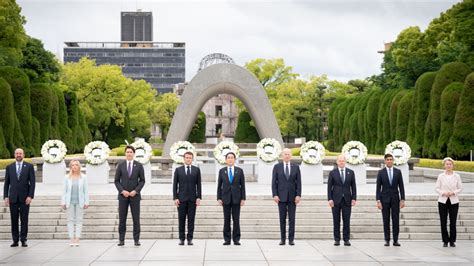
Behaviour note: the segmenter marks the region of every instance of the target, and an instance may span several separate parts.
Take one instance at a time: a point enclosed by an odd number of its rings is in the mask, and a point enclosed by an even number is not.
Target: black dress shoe
[[[14,242],[9,246],[12,247],[18,247],[19,246],[18,242]]]
[[[21,246],[24,247],[28,247],[28,245],[26,241],[21,241]]]
[[[294,246],[295,244],[295,242],[293,241],[289,241],[289,245]]]
[[[280,240],[279,245],[285,245],[286,244],[285,241],[281,241]]]
[[[135,241],[134,244],[136,246],[141,246],[141,243],[139,241]]]
[[[450,247],[456,247],[456,246],[454,242],[450,242]]]
[[[348,241],[344,241],[344,246],[351,246],[351,243]]]
[[[192,239],[188,239],[187,244],[189,245],[193,245],[193,243]]]
[[[448,243],[446,241],[444,244],[443,242],[443,247],[448,247]]]
[[[234,245],[236,245],[240,246],[242,244],[238,241],[234,241]]]
[[[393,245],[394,246],[400,247],[401,246],[400,243],[396,242],[394,242]]]
[[[384,247],[385,246],[390,246],[390,245],[389,241],[385,241]]]
[[[226,241],[222,244],[225,245],[230,245],[230,241]]]
[[[116,245],[119,246],[124,246],[124,241],[118,241],[120,242]]]
[[[179,245],[184,245],[184,240],[180,240],[179,243]]]
[[[334,244],[334,246],[340,246],[340,241],[335,241]]]

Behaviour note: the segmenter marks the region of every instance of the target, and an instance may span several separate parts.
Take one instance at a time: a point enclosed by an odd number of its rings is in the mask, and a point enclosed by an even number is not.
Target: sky
[[[430,21],[459,1],[449,0],[295,0],[205,0],[154,0],[17,0],[27,21],[25,27],[27,34],[43,41],[45,48],[62,58],[64,41],[120,41],[120,11],[153,11],[154,42],[186,42],[186,81],[190,81],[196,73],[202,58],[211,53],[223,53],[232,57],[237,64],[243,66],[246,62],[258,58],[284,58],[286,66],[292,66],[294,72],[305,78],[315,75],[319,76],[325,74],[331,79],[346,81],[353,79],[362,79],[381,72],[380,66],[384,56],[376,52],[384,49],[384,42],[394,41],[402,30],[411,26],[419,26],[421,30],[425,30]]]

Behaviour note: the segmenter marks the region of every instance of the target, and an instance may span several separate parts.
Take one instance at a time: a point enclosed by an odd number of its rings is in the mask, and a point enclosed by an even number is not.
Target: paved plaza
[[[30,240],[28,248],[17,247],[9,248],[10,241],[0,241],[0,265],[171,265],[184,265],[188,266],[201,265],[355,265],[359,266],[368,265],[474,265],[474,241],[459,241],[456,248],[443,248],[441,241],[403,241],[401,247],[383,247],[383,241],[352,241],[352,246],[348,247],[344,246],[334,247],[332,241],[322,240],[297,241],[295,246],[279,246],[277,240],[252,240],[244,239],[241,246],[223,246],[221,240],[206,240],[196,239],[193,246],[178,246],[178,240],[142,240],[142,247],[135,247],[130,239],[123,248],[116,246],[116,241],[108,240],[84,240],[79,247],[70,247],[66,240]]]

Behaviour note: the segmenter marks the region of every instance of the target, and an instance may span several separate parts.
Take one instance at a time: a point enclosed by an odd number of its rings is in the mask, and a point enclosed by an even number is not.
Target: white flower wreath
[[[395,140],[386,146],[385,152],[386,154],[388,153],[393,155],[394,159],[394,163],[395,165],[399,165],[406,164],[411,157],[411,149],[407,143],[402,141]]]
[[[230,141],[222,141],[215,147],[213,153],[215,158],[218,162],[220,164],[225,164],[226,162],[225,157],[227,153],[232,152],[236,155],[236,160],[240,155],[239,147],[234,143]]]
[[[263,138],[257,145],[257,157],[263,161],[266,162],[272,162],[278,160],[282,150],[280,144],[276,139],[272,138]]]
[[[84,151],[84,155],[87,163],[93,165],[100,165],[104,163],[108,159],[110,151],[109,147],[106,142],[100,141],[92,141],[85,146]]]
[[[66,145],[60,140],[47,140],[43,145],[41,150],[41,154],[45,162],[50,163],[58,163],[62,161],[65,157],[67,152]]]
[[[342,152],[345,156],[347,163],[354,165],[362,164],[366,162],[365,161],[367,157],[367,150],[366,146],[362,143],[358,141],[349,141],[344,146],[343,145]]]
[[[147,164],[150,160],[153,154],[152,147],[143,139],[139,139],[130,145],[135,148],[135,154],[134,159],[141,163],[142,164]]]
[[[195,154],[195,148],[190,142],[186,141],[178,141],[173,144],[170,148],[170,156],[175,163],[180,164],[184,164],[184,157],[183,157],[185,152],[189,151],[193,153],[194,156]]]
[[[325,149],[323,145],[319,142],[315,141],[308,141],[302,145],[300,151],[300,155],[304,163],[308,164],[313,165],[321,163],[325,156]]]

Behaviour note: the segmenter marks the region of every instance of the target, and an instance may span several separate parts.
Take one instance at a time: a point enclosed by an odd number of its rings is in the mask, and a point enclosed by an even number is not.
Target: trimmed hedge
[[[442,159],[428,159],[420,158],[420,159],[419,163],[414,166],[440,169],[444,169]],[[474,162],[466,161],[455,161],[454,166],[454,171],[461,171],[474,172]]]
[[[429,107],[430,95],[432,85],[436,76],[436,72],[426,72],[420,76],[416,82],[415,86],[416,94],[417,98],[414,106],[415,118],[414,124],[415,130],[415,137],[413,143],[411,144],[412,154],[414,156],[421,157],[423,149],[424,143],[425,125],[428,117],[429,111]]]
[[[34,117],[33,116],[32,123],[33,132],[37,132],[34,134],[33,135],[32,141],[32,145],[34,152],[34,156],[40,156],[41,152],[41,148],[43,143],[41,143],[41,140],[39,132],[40,132],[40,124],[38,120]],[[67,148],[69,152],[69,147],[67,147]]]
[[[379,106],[379,102],[382,96],[383,95],[381,90],[377,90],[370,98],[366,109],[367,116],[366,131],[369,133],[365,135],[369,137],[367,143],[364,143],[370,152],[374,152],[377,138],[377,125],[378,119],[377,121]]]
[[[0,123],[0,158],[7,159],[5,158],[10,158],[10,153],[5,144],[5,141],[2,126]]]
[[[13,104],[13,95],[9,84],[2,78],[0,78],[0,126],[2,129],[3,140],[0,141],[4,142],[0,145],[0,149],[1,148],[6,150],[2,150],[0,156],[4,158],[3,154],[13,155],[15,147],[13,145],[14,124],[15,120],[15,112]]]
[[[439,137],[438,142],[439,149],[436,155],[439,159],[447,156],[447,147],[453,131],[453,125],[456,113],[457,108],[459,103],[459,99],[463,89],[464,84],[460,82],[453,82],[445,88],[441,96],[440,112],[441,118],[441,124]]]
[[[40,138],[41,144],[45,142],[49,139],[51,127],[51,120],[53,107],[52,98],[52,91],[48,84],[42,83],[36,83],[31,86],[31,96],[34,101],[32,101],[31,110],[34,117],[39,120],[40,126]]]
[[[192,129],[188,138],[188,141],[192,143],[205,143],[206,139],[206,120],[205,113],[201,111],[198,115]]]
[[[107,138],[106,141],[110,147],[118,147],[124,144],[126,140],[130,143],[132,143],[130,135],[130,130],[129,117],[128,108],[125,113],[125,117],[123,125],[117,125],[117,123],[115,119],[111,119],[110,124],[108,128]]]
[[[415,92],[414,90],[408,90],[403,96],[400,100],[398,105],[396,122],[395,129],[396,133],[394,139],[403,141],[407,141],[408,132],[413,125],[412,118],[411,120],[412,107],[413,99]]]
[[[401,101],[404,96],[408,91],[408,90],[403,89],[396,93],[392,100],[390,107],[389,119],[390,125],[390,134],[387,142],[385,143],[389,143],[392,141],[396,139],[397,125],[398,112],[401,106]],[[405,122],[407,121],[409,120],[405,120]]]
[[[238,121],[238,122],[234,139],[235,142],[248,143],[257,143],[261,140],[260,139],[259,135],[256,129],[251,123],[252,120],[249,113],[247,111],[243,111],[239,114]]]

